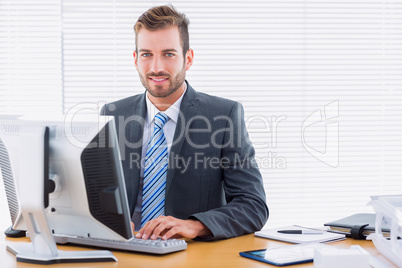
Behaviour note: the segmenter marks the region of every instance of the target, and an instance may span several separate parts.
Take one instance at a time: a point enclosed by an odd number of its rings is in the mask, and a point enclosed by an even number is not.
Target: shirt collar
[[[185,89],[183,93],[177,101],[173,104],[165,111],[163,111],[168,117],[176,123],[177,123],[180,110],[180,106],[184,95],[186,92],[187,88],[187,84],[185,81]],[[148,97],[148,93],[146,93],[147,118],[146,123],[148,127],[154,119],[155,115],[160,112],[154,104],[150,101]]]

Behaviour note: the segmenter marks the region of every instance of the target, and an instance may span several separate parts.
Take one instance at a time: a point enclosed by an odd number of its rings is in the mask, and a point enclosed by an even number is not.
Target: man
[[[192,65],[195,53],[189,48],[188,21],[184,14],[178,13],[172,6],[161,6],[150,9],[140,16],[134,27],[136,36],[136,49],[134,53],[134,62],[142,83],[146,89],[145,93],[114,102],[105,106],[102,110],[102,114],[115,116],[121,152],[129,205],[138,238],[148,239],[182,237],[200,240],[214,240],[233,237],[261,229],[268,217],[268,213],[261,175],[254,161],[254,150],[248,138],[242,106],[236,102],[196,92],[185,79],[186,73]]]

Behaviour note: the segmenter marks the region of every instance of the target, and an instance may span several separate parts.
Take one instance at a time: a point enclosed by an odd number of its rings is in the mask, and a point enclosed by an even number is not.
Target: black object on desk
[[[17,238],[22,237],[26,237],[26,231],[24,230],[13,229],[12,226],[8,227],[4,232],[4,235],[5,233],[6,237]]]
[[[376,215],[368,213],[358,213],[341,219],[329,222],[324,224],[324,226],[329,226],[331,232],[335,232],[344,234],[349,237],[356,239],[365,239],[370,234],[375,232],[375,221]],[[385,237],[389,236],[390,232],[390,228],[385,223],[382,227],[382,232]]]
[[[284,234],[305,234],[309,235],[314,234],[323,234],[324,232],[325,231],[311,230],[279,230],[276,232]]]

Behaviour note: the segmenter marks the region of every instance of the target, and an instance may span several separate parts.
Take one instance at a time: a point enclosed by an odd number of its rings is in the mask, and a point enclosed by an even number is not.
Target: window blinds
[[[52,111],[62,114],[62,103],[63,99],[62,90],[62,40],[61,17],[61,0],[33,1],[15,1],[0,1],[0,114],[21,114]]]
[[[195,50],[195,61],[186,78],[196,90],[236,100],[243,104],[250,137],[256,148],[256,158],[263,175],[270,215],[268,226],[298,223],[313,226],[358,212],[372,212],[371,208],[366,206],[370,195],[401,193],[402,185],[402,67],[401,63],[402,1],[359,0],[347,1],[272,1],[174,1],[173,5],[190,18],[190,46]],[[133,26],[138,16],[149,7],[166,3],[155,1],[90,1],[64,0],[53,6],[54,1],[43,1],[42,5],[28,6],[24,1],[5,1],[1,2],[0,102],[1,112],[17,106],[19,111],[30,113],[33,104],[40,103],[42,109],[67,112],[74,108],[89,108],[84,112],[96,112],[96,105],[143,92],[133,61],[134,39]],[[41,69],[26,63],[27,55],[17,53],[14,44],[26,48],[33,42],[36,48],[47,52],[42,56],[35,56],[50,78],[32,75]],[[10,24],[23,25],[34,23],[21,23],[19,18],[25,12],[37,20],[34,14],[40,14],[40,21],[52,24],[44,28],[16,28]],[[52,88],[41,86],[28,88],[21,84],[29,76],[34,76],[38,84],[53,81]],[[41,37],[37,44],[25,36]],[[42,41],[51,36],[51,41]]]

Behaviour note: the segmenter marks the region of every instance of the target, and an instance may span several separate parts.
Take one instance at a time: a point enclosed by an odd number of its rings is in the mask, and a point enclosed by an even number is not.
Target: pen
[[[286,234],[323,234],[324,232],[325,231],[313,230],[279,230],[276,232]]]

